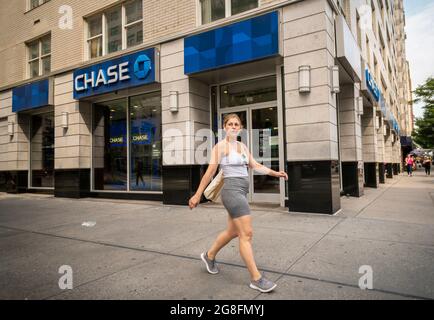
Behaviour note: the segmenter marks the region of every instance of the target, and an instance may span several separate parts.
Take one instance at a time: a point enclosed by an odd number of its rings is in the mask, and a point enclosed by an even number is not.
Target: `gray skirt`
[[[221,199],[224,206],[228,212],[230,216],[234,219],[242,216],[250,214],[250,209],[247,198],[247,195],[249,191],[249,177],[228,177],[224,179],[224,184],[221,191]]]

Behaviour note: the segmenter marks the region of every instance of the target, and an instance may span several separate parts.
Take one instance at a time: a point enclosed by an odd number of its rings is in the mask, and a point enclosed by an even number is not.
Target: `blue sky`
[[[429,76],[434,77],[434,0],[404,0],[404,7],[406,19],[406,26],[405,30],[407,35],[406,46],[406,57],[409,62],[412,81],[413,90],[419,85],[424,83]],[[421,105],[414,105],[414,115],[421,118],[423,111]]]
[[[407,15],[412,15],[416,13],[428,5],[433,3],[434,1],[432,0],[404,0],[404,6],[406,14]]]

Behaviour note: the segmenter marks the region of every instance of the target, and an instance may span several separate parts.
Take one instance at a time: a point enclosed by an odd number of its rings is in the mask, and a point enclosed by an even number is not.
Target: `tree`
[[[423,108],[424,110],[422,118],[416,118],[415,126],[416,126],[412,134],[413,140],[423,148],[430,149],[434,149],[434,78],[431,77],[427,79],[425,84],[418,86],[414,92],[417,98],[412,102],[416,103],[422,101],[424,104]]]

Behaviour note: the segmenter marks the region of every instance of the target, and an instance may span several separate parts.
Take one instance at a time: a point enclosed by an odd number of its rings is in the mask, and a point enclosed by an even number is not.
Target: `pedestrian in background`
[[[426,175],[428,176],[430,175],[431,165],[432,161],[430,157],[426,156],[423,161],[423,167],[424,165]]]
[[[405,160],[405,162],[407,170],[408,176],[412,176],[413,167],[414,163],[414,161],[413,157],[409,154],[408,154]]]
[[[199,204],[202,194],[214,175],[219,164],[223,172],[223,178],[224,184],[221,191],[221,199],[225,208],[228,212],[228,221],[226,230],[220,233],[208,251],[202,253],[201,258],[205,265],[208,272],[215,275],[219,272],[215,259],[218,252],[233,239],[238,237],[240,254],[246,265],[251,277],[250,287],[261,292],[270,292],[276,287],[275,283],[265,277],[258,269],[253,256],[252,240],[253,232],[249,206],[247,198],[247,194],[249,191],[249,180],[248,167],[262,173],[279,178],[283,178],[288,179],[287,174],[283,171],[276,172],[260,164],[253,158],[248,149],[243,143],[237,141],[237,137],[242,129],[242,124],[240,118],[235,114],[230,114],[225,116],[223,123],[223,128],[226,133],[226,137],[213,148],[210,163],[206,172],[202,179],[198,188],[195,194],[189,201],[189,205],[192,210]]]

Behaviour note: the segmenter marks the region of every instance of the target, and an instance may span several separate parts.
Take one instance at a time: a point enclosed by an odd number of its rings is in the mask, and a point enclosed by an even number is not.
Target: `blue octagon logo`
[[[141,54],[143,55],[138,56],[134,64],[134,72],[135,76],[139,79],[145,79],[148,75],[152,68],[151,61],[149,57],[145,54]]]

